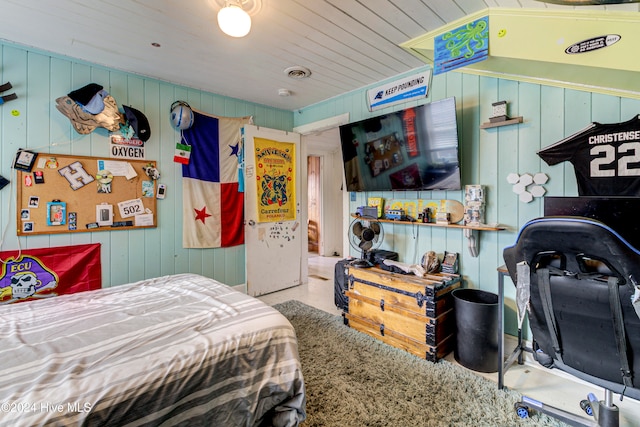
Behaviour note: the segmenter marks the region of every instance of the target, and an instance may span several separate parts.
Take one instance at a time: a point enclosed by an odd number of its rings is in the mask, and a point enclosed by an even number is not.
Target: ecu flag
[[[100,244],[88,244],[59,247],[0,252],[2,263],[0,274],[0,305],[52,297],[60,295],[102,288],[101,277]]]

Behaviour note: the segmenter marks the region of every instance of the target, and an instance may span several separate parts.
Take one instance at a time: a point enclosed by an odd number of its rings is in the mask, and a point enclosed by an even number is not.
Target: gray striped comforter
[[[259,300],[236,291],[214,280],[191,274],[178,274],[116,287],[0,307],[0,426],[74,425],[109,426],[295,426],[305,418],[305,392],[294,329],[280,313]]]

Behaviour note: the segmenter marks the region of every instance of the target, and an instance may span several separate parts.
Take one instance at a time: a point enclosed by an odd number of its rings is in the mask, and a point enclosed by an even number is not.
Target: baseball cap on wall
[[[81,88],[68,93],[69,97],[83,106],[88,104],[94,96],[98,92],[103,89],[103,86],[95,83],[91,83]]]
[[[151,134],[149,122],[144,114],[138,110],[132,107],[127,106],[123,106],[126,118],[129,124],[132,128],[137,136],[141,141],[145,142],[149,139]]]
[[[83,105],[83,110],[91,114],[98,114],[103,111],[105,107],[104,102],[104,98],[109,95],[106,90],[102,89],[97,92],[86,105]]]

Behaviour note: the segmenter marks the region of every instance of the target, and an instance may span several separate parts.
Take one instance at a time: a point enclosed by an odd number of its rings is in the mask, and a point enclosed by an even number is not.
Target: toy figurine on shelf
[[[446,225],[450,224],[450,214],[447,212],[437,212],[436,215],[436,224],[442,225]]]
[[[431,209],[427,207],[428,208],[424,208],[421,217],[421,219],[423,223],[428,223],[432,222],[432,211]]]

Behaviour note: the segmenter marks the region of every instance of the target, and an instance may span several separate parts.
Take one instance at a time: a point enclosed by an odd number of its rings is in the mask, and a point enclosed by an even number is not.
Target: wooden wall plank
[[[175,151],[175,144],[180,142],[180,133],[175,131],[166,117],[168,117],[170,104],[176,100],[182,100],[181,96],[177,93],[172,85],[161,83],[159,87],[159,99],[162,100],[159,115],[159,127],[161,136],[159,164],[162,165],[161,174],[161,181],[167,185],[166,199],[158,201],[158,207],[160,251],[159,259],[155,260],[160,264],[160,275],[168,275],[175,271],[176,254],[174,248],[182,246],[181,235],[182,222],[177,219],[177,211],[181,211],[182,204],[181,171],[181,166],[173,161],[173,155]],[[166,114],[164,118],[160,112]]]
[[[552,108],[545,108],[540,117],[540,149],[544,148],[564,138],[565,136],[564,126],[565,108],[553,108],[553,106],[559,106],[564,105],[564,100],[565,94],[564,89],[548,87],[541,87],[541,104]],[[564,163],[556,166],[550,166],[541,160],[540,163],[540,171],[548,176],[548,181],[544,186],[547,191],[545,195],[560,195],[564,194],[564,169],[568,166]]]
[[[144,243],[142,249],[144,256],[143,270],[134,275],[138,277],[156,277],[161,275],[161,269],[159,261],[161,257],[161,234],[158,228],[153,229],[142,230],[143,238],[141,239]],[[144,113],[150,123],[157,123],[168,122],[168,107],[165,107],[160,97],[160,83],[156,81],[145,81],[143,85]],[[157,164],[159,165],[160,177],[156,184],[165,183],[166,179],[171,177],[170,171],[173,169],[172,161],[165,155],[163,159],[162,152],[171,152],[168,150],[162,150],[160,145],[163,138],[163,130],[161,126],[156,126],[152,135],[153,137],[145,145],[145,157],[148,159],[158,159]],[[156,216],[159,226],[161,218],[159,214],[159,208],[165,201],[158,198],[156,205]]]

